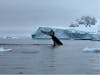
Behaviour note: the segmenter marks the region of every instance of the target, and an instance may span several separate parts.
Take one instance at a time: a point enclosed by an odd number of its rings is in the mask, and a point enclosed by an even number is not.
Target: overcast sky
[[[37,28],[35,27],[42,26],[57,26],[57,27],[59,26],[64,27],[68,25],[68,23],[72,22],[72,21],[81,16],[86,15],[94,16],[98,18],[100,18],[100,0],[0,0],[0,32],[1,36],[3,34],[29,34]]]

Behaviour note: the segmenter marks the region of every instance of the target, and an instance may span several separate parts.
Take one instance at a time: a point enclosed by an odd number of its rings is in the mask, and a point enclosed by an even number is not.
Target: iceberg
[[[37,31],[36,30],[35,34],[32,34],[32,38],[35,38],[40,39],[38,38],[45,39],[50,39],[51,37],[40,32],[43,31],[49,32],[51,29],[55,32],[55,36],[61,39],[67,39],[71,38],[67,35],[66,34],[66,30],[62,29],[51,28],[47,27],[39,27]]]
[[[89,47],[83,49],[84,52],[93,52],[97,53],[100,52],[100,48],[87,48]]]
[[[82,31],[73,29],[69,29],[68,31],[67,29],[66,35],[70,36],[70,38],[75,39],[88,40],[92,39],[90,34],[87,32]]]
[[[92,39],[90,40],[96,41],[100,41],[100,34],[90,34],[92,35]]]
[[[6,49],[2,47],[0,47],[0,52],[9,52],[13,50],[11,49]]]
[[[82,40],[87,40],[96,41],[100,41],[100,21],[98,20],[97,24],[90,27],[86,27],[83,25],[79,25],[79,27],[67,27],[67,26],[63,28],[61,27],[62,28],[58,27],[39,27],[36,32],[32,33],[32,35],[31,35],[33,39],[50,39],[51,37],[46,35],[42,33],[41,34],[41,29],[43,31],[47,31],[48,33],[51,29],[55,32],[55,36],[60,39],[67,39]]]
[[[83,31],[72,29],[63,29],[57,28],[43,27],[39,27],[36,32],[32,34],[32,38],[35,39],[33,38],[40,39],[50,39],[51,37],[46,35],[42,33],[41,32],[41,31],[45,31],[49,32],[51,29],[55,32],[55,36],[59,38],[60,39],[83,39],[81,40],[85,39],[83,40],[92,39],[91,35],[88,33]]]
[[[29,35],[3,35],[5,36],[0,36],[0,39],[12,39],[10,40],[14,39],[12,40],[17,39],[31,39],[31,36]]]

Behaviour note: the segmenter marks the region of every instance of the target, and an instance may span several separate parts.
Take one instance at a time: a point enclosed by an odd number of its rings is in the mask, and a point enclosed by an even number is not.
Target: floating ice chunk
[[[4,52],[7,51],[8,52],[13,50],[11,49],[6,49],[2,47],[0,47],[0,52]]]
[[[86,52],[96,52],[96,53],[100,52],[100,48],[84,48],[83,51]]]

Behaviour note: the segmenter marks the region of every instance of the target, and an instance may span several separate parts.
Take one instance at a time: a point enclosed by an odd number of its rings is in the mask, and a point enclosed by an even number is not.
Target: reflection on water
[[[5,48],[12,49],[12,52],[0,53],[0,74],[32,74],[99,74],[100,72],[100,53],[83,52],[82,50],[88,45],[88,47],[98,47],[100,46],[100,42],[97,42],[93,41],[92,43],[89,41],[67,41],[63,40],[64,44],[63,46],[53,47],[52,46],[52,45],[45,44],[46,45],[1,45]],[[42,42],[44,43],[44,41]]]
[[[23,51],[20,53],[27,54],[37,54],[39,52],[37,51]]]
[[[92,65],[90,66],[92,66],[91,71],[91,72],[95,73],[99,73],[100,75],[100,54],[98,53],[94,54],[92,57],[91,56],[89,60]]]
[[[40,61],[41,65],[41,70],[39,71],[42,71],[44,73],[51,73],[49,72],[54,73],[56,69],[56,59],[55,61],[56,57],[55,50],[51,49],[53,50],[48,49],[50,50],[48,50],[42,51],[46,53],[42,53],[41,58],[41,63]]]

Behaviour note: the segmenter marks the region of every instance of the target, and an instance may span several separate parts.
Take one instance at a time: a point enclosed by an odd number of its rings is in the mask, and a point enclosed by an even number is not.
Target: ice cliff
[[[35,39],[48,39],[52,37],[46,35],[42,33],[41,34],[41,30],[49,32],[51,29],[55,32],[56,37],[58,37],[60,39],[73,39],[88,40],[98,40],[96,41],[100,40],[100,23],[99,25],[100,22],[95,25],[91,27],[86,27],[83,25],[82,27],[82,25],[78,27],[68,27],[64,28],[50,27],[39,27],[35,33],[32,33],[32,38]]]
[[[33,35],[32,33],[32,38],[38,38],[39,40],[39,38],[43,39],[47,39],[52,37],[46,35],[42,33],[41,34],[41,30],[46,31],[48,32],[52,29],[54,30],[55,34],[58,38],[65,39],[69,39],[70,37],[66,35],[66,30],[62,29],[59,29],[46,27],[39,27],[35,33]]]
[[[91,34],[88,32],[78,30],[72,29],[61,29],[57,28],[43,27],[39,27],[35,33],[33,35],[32,33],[32,38],[41,39],[48,39],[52,37],[46,35],[42,33],[41,34],[41,30],[49,32],[52,28],[53,29],[55,33],[56,37],[60,38],[61,39],[82,39],[86,40],[89,39],[93,39],[92,34]]]

